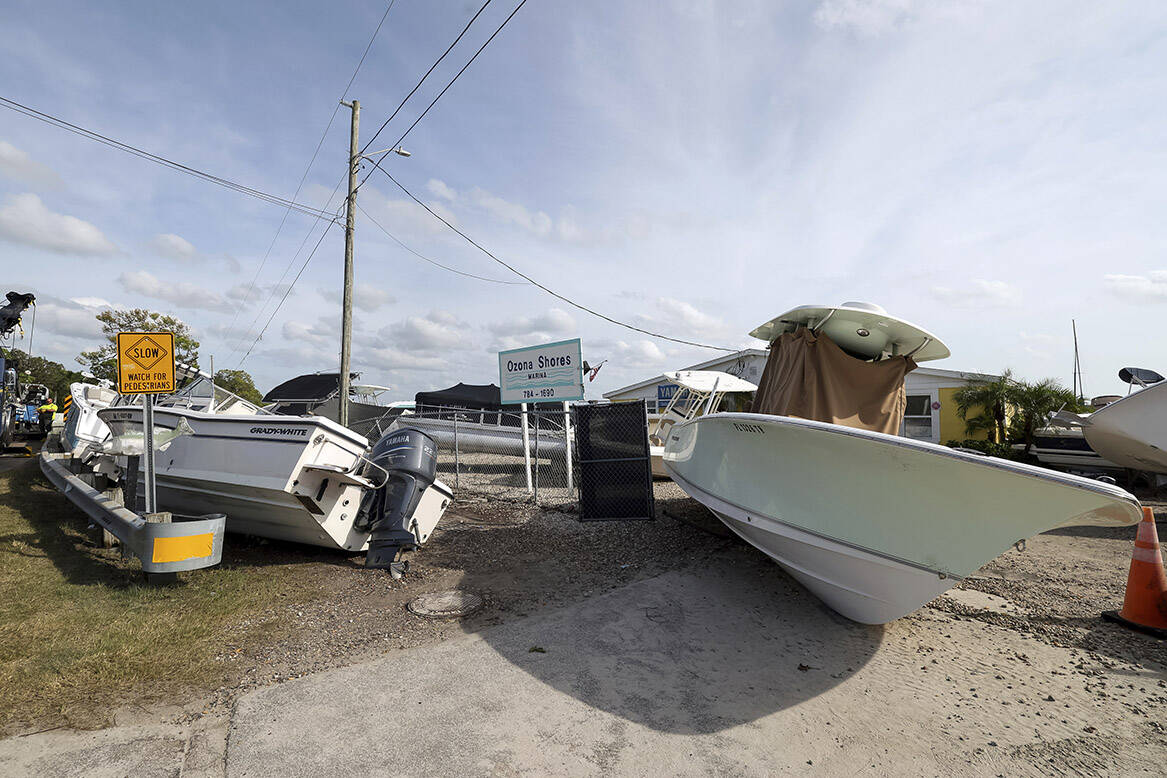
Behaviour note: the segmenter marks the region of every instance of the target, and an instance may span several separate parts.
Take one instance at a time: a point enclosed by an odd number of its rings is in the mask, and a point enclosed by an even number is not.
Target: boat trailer
[[[40,468],[53,485],[96,524],[119,541],[124,555],[133,554],[139,558],[148,583],[164,583],[174,580],[177,573],[216,565],[221,561],[226,519],[225,514],[211,514],[191,520],[171,522],[169,514],[141,515],[125,507],[119,491],[102,492],[85,480],[92,476],[73,471],[71,454],[45,450],[40,453]]]

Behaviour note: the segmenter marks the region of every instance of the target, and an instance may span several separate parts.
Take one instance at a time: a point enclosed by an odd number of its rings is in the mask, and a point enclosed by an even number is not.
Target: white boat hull
[[[708,506],[730,529],[767,554],[826,603],[848,618],[865,623],[886,623],[915,610],[1020,540],[1060,526],[1086,524],[1117,526],[1137,523],[1142,515],[1136,498],[1117,487],[1018,463],[959,452],[934,444],[819,422],[762,414],[718,413],[678,424],[670,431],[662,462],[669,474],[688,494]]]
[[[1138,391],[1106,406],[1084,418],[1082,428],[1087,441],[1100,456],[1123,467],[1139,471],[1167,473],[1167,381]]]
[[[369,534],[353,527],[364,491],[372,484],[359,474],[368,441],[332,421],[318,417],[290,417],[274,415],[216,415],[182,409],[155,408],[156,439],[171,435],[184,421],[192,432],[174,437],[156,456],[156,490],[159,509],[182,515],[225,513],[227,531],[356,552],[367,549]],[[436,480],[424,495],[415,516],[415,536],[423,543],[453,497],[446,485]],[[99,414],[109,426],[115,443],[141,437],[143,408],[135,406],[106,409]],[[144,489],[142,468],[138,470],[138,487]]]
[[[75,383],[70,386],[72,405],[63,433],[64,447],[76,457],[86,460],[99,450],[110,435],[109,427],[96,415],[98,411],[110,406],[117,398],[116,392],[112,389],[84,383]]]

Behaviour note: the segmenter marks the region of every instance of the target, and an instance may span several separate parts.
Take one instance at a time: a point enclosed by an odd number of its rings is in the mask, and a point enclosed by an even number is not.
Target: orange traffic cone
[[[1152,508],[1143,507],[1144,519],[1139,523],[1128,578],[1123,608],[1120,612],[1110,611],[1102,613],[1103,618],[1161,638],[1167,638],[1167,579],[1160,551]]]

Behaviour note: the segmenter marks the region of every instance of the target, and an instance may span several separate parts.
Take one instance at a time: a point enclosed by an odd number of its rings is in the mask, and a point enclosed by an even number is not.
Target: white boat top
[[[733,375],[720,371],[696,370],[683,370],[663,373],[663,378],[684,388],[698,393],[705,394],[715,391],[720,392],[753,392],[757,390],[757,385]]]
[[[880,306],[872,303],[851,301],[838,306],[820,305],[806,305],[797,307],[768,321],[751,331],[751,336],[771,343],[784,333],[806,327],[817,333],[822,332],[847,352],[876,360],[890,356],[910,356],[916,363],[949,357],[951,351],[937,336],[918,326],[889,314]]]

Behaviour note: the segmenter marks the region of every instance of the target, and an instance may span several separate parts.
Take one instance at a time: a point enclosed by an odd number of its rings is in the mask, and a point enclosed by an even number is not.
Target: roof
[[[684,370],[663,373],[663,378],[678,384],[682,387],[696,392],[707,393],[715,391],[722,392],[753,392],[757,390],[757,385],[745,380],[727,373],[718,371]]]
[[[702,370],[710,366],[745,357],[754,357],[765,358],[768,352],[764,349],[748,348],[720,356],[683,368],[685,370]],[[627,386],[604,393],[603,397],[608,398],[644,387],[659,383],[661,378],[657,376]]]

